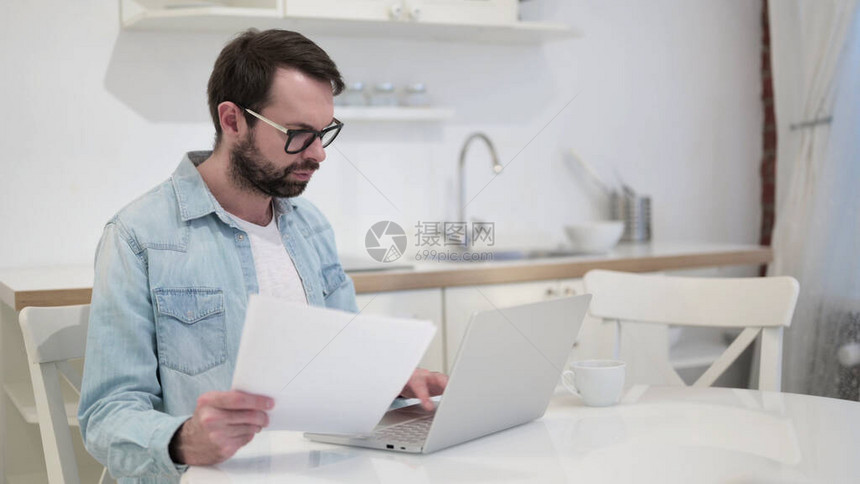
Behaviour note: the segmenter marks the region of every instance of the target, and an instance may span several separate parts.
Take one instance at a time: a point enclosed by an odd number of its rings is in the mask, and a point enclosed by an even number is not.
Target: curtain
[[[792,325],[785,333],[783,391],[853,399],[858,399],[860,362],[839,360],[840,349],[860,341],[860,11],[857,0],[780,0],[770,2],[771,43],[776,116],[778,121],[777,210],[773,241],[775,258],[768,271],[769,275],[792,275],[800,281],[801,292]],[[792,129],[791,124],[830,118],[830,122]]]

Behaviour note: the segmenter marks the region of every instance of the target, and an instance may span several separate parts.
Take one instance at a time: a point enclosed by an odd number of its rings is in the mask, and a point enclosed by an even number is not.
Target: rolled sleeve
[[[169,454],[169,445],[172,438],[182,424],[190,418],[190,416],[180,416],[178,417],[169,417],[161,419],[152,435],[149,444],[150,454],[153,461],[159,468],[163,474],[175,477],[180,477],[182,473],[186,471],[188,466],[174,463]]]

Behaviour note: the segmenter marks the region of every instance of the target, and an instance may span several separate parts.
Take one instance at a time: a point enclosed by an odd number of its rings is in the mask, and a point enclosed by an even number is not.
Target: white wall
[[[425,82],[437,103],[457,108],[455,119],[444,123],[348,125],[306,193],[332,219],[343,252],[361,254],[367,227],[381,219],[396,220],[413,235],[416,222],[455,220],[456,162],[462,140],[474,130],[490,134],[508,168],[493,182],[485,148],[475,145],[468,159],[470,198],[480,192],[467,210],[473,216],[496,223],[497,245],[562,241],[562,225],[606,216],[609,204],[564,153],[571,146],[610,179],[614,168],[634,189],[652,196],[655,239],[755,243],[759,227],[759,169],[762,112],[759,99],[759,2],[658,0],[648,2],[533,0],[523,5],[525,19],[561,21],[584,31],[585,37],[528,47],[365,39],[315,38],[329,52],[349,80]],[[121,32],[117,1],[95,0],[27,2],[6,0],[0,24],[0,58],[4,114],[0,126],[0,222],[0,268],[90,262],[104,222],[123,205],[170,175],[184,151],[210,147],[212,133],[205,101],[205,86],[213,61],[230,34]]]

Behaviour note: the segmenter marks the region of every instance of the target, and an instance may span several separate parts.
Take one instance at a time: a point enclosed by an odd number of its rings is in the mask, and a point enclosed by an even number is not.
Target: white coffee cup
[[[586,405],[599,407],[613,405],[618,402],[624,386],[626,366],[625,362],[616,360],[587,360],[571,363],[568,370],[564,371],[562,375],[562,383],[570,392],[581,397]]]

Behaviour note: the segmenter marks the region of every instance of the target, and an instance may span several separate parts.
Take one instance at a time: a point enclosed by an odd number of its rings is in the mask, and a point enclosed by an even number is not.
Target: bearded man
[[[326,157],[325,147],[334,141],[344,125],[333,116],[333,99],[345,86],[336,65],[321,48],[297,32],[248,30],[229,43],[218,56],[208,84],[208,102],[216,133],[213,152],[188,152],[170,178],[124,208],[108,222],[98,246],[84,374],[78,418],[87,450],[121,482],[177,482],[187,465],[210,465],[229,458],[266,426],[273,399],[229,390],[249,295],[260,293],[304,304],[357,312],[354,287],[339,262],[332,228],[317,207],[299,197]],[[403,396],[421,398],[424,405],[433,408],[429,396],[442,393],[448,377],[418,368],[404,389]]]

